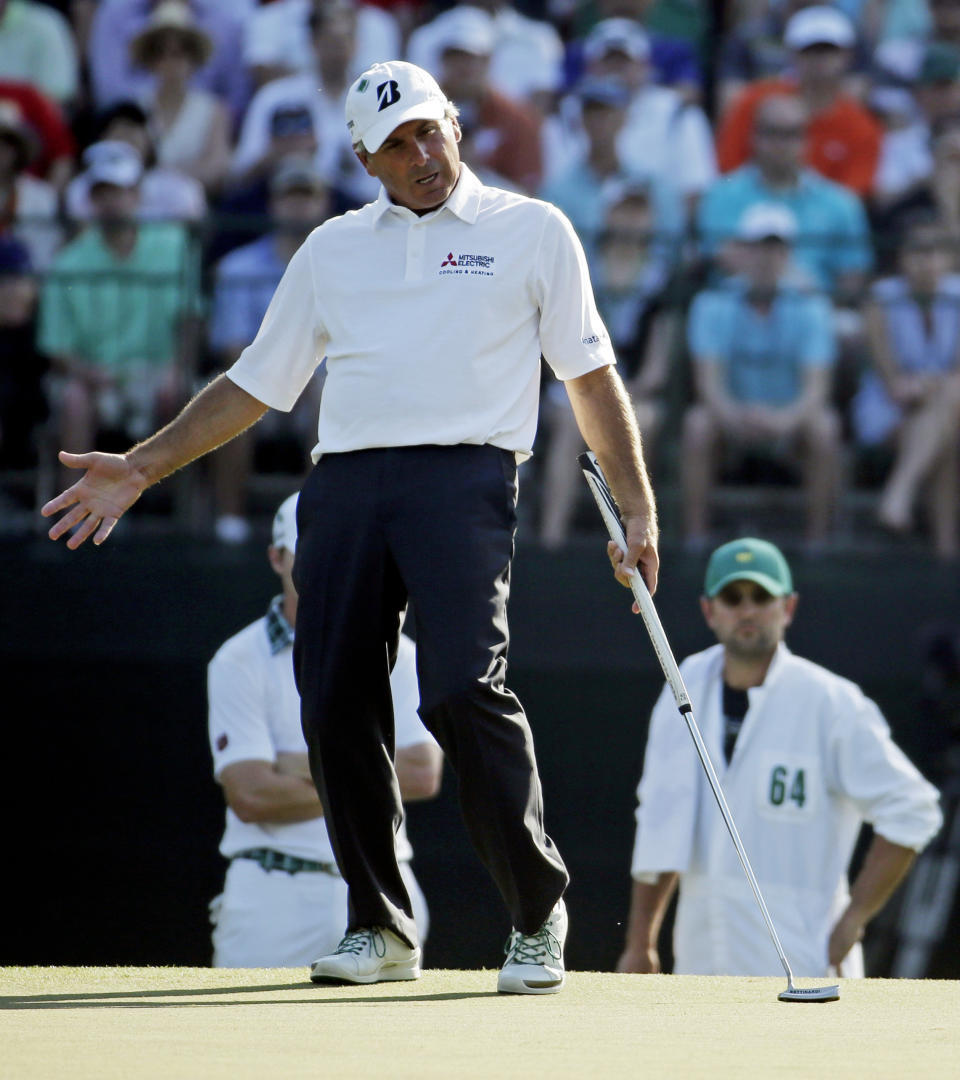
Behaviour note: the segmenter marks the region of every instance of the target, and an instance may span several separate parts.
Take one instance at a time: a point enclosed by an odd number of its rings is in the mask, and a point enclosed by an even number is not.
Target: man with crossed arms
[[[223,892],[211,903],[215,967],[297,967],[335,949],[348,922],[347,887],[337,870],[320,802],[310,774],[300,721],[300,704],[293,673],[292,645],[298,598],[292,578],[297,536],[296,493],[285,499],[274,516],[268,559],[283,589],[272,601],[265,615],[225,641],[208,665],[209,734],[215,774],[227,803],[225,829],[219,850],[229,861]],[[440,789],[443,754],[417,717],[418,695],[413,640],[401,633],[397,661],[390,676],[396,728],[395,765],[403,801],[433,798]],[[397,857],[422,943],[428,932],[428,907],[410,864],[413,852],[403,822],[397,833]]]
[[[500,891],[513,925],[496,987],[503,993],[551,994],[563,988],[567,870],[544,825],[542,795],[529,723],[517,698],[505,685],[508,641],[507,607],[516,522],[517,464],[531,453],[537,418],[541,354],[565,385],[585,441],[598,457],[624,519],[627,549],[613,556],[616,578],[626,587],[637,567],[652,592],[658,572],[656,511],[631,402],[617,373],[609,336],[597,312],[582,247],[567,219],[552,205],[483,185],[460,160],[457,110],[426,71],[392,60],[367,70],[346,94],[346,118],[356,154],[381,187],[377,201],[320,225],[290,261],[257,335],[230,370],[207,386],[168,427],[122,456],[60,454],[64,465],[87,470],[81,480],[45,506],[45,515],[66,511],[48,533],[75,548],[90,537],[99,544],[146,487],[238,434],[271,407],[289,410],[324,355],[328,363],[312,471],[300,495],[294,581],[300,596],[293,654],[310,761],[340,872],[350,887],[348,932],[336,950],[311,966],[314,981],[361,983],[420,978],[420,951],[411,906],[396,860],[395,831],[403,813],[391,754],[393,739],[389,675],[407,602],[415,608],[421,717],[458,777],[461,807],[470,838]]]
[[[700,609],[719,643],[686,659],[680,667],[707,747],[771,915],[795,971],[802,976],[863,975],[861,940],[866,924],[880,910],[941,824],[937,793],[893,742],[879,709],[855,684],[793,654],[782,640],[798,606],[790,569],[780,550],[768,541],[747,537],[720,546],[709,558]],[[669,688],[664,689],[653,711],[638,794],[637,827],[632,866],[633,887],[626,941],[617,970],[648,973],[660,971],[657,943],[666,908],[680,880],[674,934],[675,974],[779,975],[781,966]],[[871,822],[875,835],[851,889],[846,871],[863,822]]]

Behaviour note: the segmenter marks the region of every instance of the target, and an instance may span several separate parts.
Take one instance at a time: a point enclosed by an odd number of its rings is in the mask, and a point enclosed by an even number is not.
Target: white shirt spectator
[[[12,232],[28,250],[33,270],[42,272],[47,269],[64,240],[63,231],[58,222],[59,198],[56,190],[50,183],[22,172],[15,180],[15,199],[16,213]]]
[[[231,172],[236,176],[242,175],[266,154],[273,134],[286,125],[310,125],[318,144],[314,162],[317,171],[327,184],[340,189],[361,203],[377,196],[378,183],[366,174],[353,151],[344,121],[344,96],[340,95],[333,99],[320,89],[317,75],[312,68],[309,73],[303,73],[268,82],[256,92],[244,118],[231,165]]]
[[[310,0],[274,0],[252,12],[245,25],[243,63],[249,68],[260,66],[286,68],[293,72],[313,71],[314,57],[308,26],[308,19],[311,7]],[[349,69],[358,74],[376,62],[399,57],[401,48],[399,28],[391,15],[383,9],[357,3],[357,43]]]
[[[681,196],[700,195],[718,176],[712,134],[704,113],[698,106],[686,104],[674,89],[648,84],[633,94],[626,121],[617,140],[618,155],[625,172],[633,176],[653,178]],[[576,93],[563,97],[556,113],[545,122],[542,140],[547,180],[555,179],[586,153],[587,143],[580,119],[580,103]]]
[[[554,91],[560,87],[563,77],[564,46],[558,32],[551,24],[525,16],[509,6],[503,6],[492,14],[497,37],[490,68],[490,80],[493,87],[515,100],[527,100],[539,92]],[[440,44],[445,36],[445,23],[455,8],[442,13],[410,34],[406,59],[436,75],[440,68]]]

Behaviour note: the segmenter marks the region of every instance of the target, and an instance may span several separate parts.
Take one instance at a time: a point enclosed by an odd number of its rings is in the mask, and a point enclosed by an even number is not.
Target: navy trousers
[[[294,581],[299,595],[294,661],[311,770],[322,801],[337,862],[349,888],[349,929],[385,925],[413,945],[418,942],[409,900],[396,861],[394,839],[403,812],[393,764],[394,738],[389,673],[395,658],[401,618],[409,599],[415,612],[421,719],[441,746],[458,779],[462,814],[473,844],[501,892],[514,926],[527,934],[537,931],[568,884],[567,870],[543,826],[542,799],[530,728],[518,699],[505,687],[508,641],[507,606],[516,519],[516,465],[512,453],[487,445],[427,445],[324,455],[309,476],[300,497]]]

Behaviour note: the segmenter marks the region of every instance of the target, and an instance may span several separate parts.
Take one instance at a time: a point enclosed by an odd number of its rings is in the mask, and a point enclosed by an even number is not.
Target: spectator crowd
[[[32,468],[54,449],[121,448],[155,428],[251,341],[287,262],[314,224],[376,198],[377,186],[352,152],[342,106],[348,86],[367,65],[401,57],[430,69],[460,111],[463,159],[485,182],[547,199],[561,208],[578,231],[655,472],[676,467],[682,541],[693,551],[710,546],[713,496],[725,479],[761,474],[802,487],[807,549],[814,554],[830,543],[851,484],[873,486],[877,524],[895,536],[919,534],[943,560],[960,554],[960,0],[733,0],[715,5],[683,0],[475,0],[470,5],[414,0],[0,0],[0,472]],[[305,472],[323,379],[323,366],[290,416],[275,416],[216,455],[210,472],[212,525],[221,542],[241,542],[249,533],[248,477],[269,462]],[[535,475],[538,537],[547,548],[564,544],[576,523],[580,437],[561,388],[544,375]]]

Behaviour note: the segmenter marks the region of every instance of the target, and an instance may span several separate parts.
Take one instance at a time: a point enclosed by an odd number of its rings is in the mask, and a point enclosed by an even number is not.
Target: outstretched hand
[[[142,473],[131,465],[125,456],[95,452],[78,455],[62,451],[58,455],[61,463],[69,468],[86,470],[78,481],[43,506],[41,512],[45,518],[72,507],[47,532],[51,539],[56,540],[75,529],[67,541],[67,548],[76,549],[92,535],[94,544],[99,545],[105,541],[124,512],[136,502],[148,484]]]

